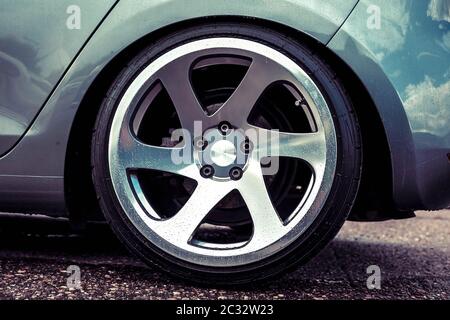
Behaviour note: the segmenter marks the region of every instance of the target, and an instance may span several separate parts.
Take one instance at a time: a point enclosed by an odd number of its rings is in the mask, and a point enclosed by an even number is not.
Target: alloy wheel
[[[121,97],[111,125],[108,149],[108,162],[112,185],[125,214],[143,236],[161,249],[179,259],[206,266],[237,266],[259,261],[280,251],[299,237],[313,222],[319,213],[332,187],[337,159],[337,139],[332,117],[325,99],[319,88],[303,69],[288,56],[259,42],[235,38],[217,37],[193,41],[170,50],[154,60],[135,77]],[[275,84],[284,85],[295,98],[295,106],[306,112],[311,128],[310,132],[284,132],[257,126],[248,119],[264,92]],[[311,171],[309,182],[292,211],[283,218],[275,206],[268,189],[263,162],[269,157],[282,157],[302,160]],[[225,243],[219,243],[200,240],[195,235],[213,208],[229,194],[236,191],[240,194],[250,215],[253,231],[248,239]],[[158,213],[145,194],[136,173],[140,169],[151,170],[175,174],[194,181],[195,187],[183,206],[172,216],[166,217]],[[206,112],[193,86],[192,72],[197,68],[218,65],[244,65],[247,69],[241,81],[225,102],[218,106],[211,112]],[[167,92],[175,108],[183,133],[179,143],[173,146],[157,146],[146,143],[140,139],[138,133],[151,103],[162,89]],[[195,124],[201,124],[201,130]]]

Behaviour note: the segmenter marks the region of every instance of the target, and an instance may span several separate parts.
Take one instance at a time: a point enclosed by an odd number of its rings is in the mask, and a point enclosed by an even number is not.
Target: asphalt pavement
[[[100,225],[92,227],[88,235],[81,236],[71,233],[63,221],[57,220],[37,222],[9,217],[0,221],[0,299],[450,299],[450,210],[437,212],[419,212],[414,219],[368,223],[347,222],[337,237],[323,252],[304,267],[268,284],[245,288],[227,289],[199,287],[173,279],[153,268],[145,266],[126,252],[106,227]],[[68,286],[68,268],[71,264],[80,267],[80,289]],[[367,278],[373,274],[369,266],[375,266],[380,270],[379,289],[367,288]]]

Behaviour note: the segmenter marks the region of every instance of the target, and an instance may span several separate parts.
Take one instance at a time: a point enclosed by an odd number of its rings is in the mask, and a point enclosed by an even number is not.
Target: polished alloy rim
[[[164,251],[179,259],[206,266],[238,266],[262,260],[285,248],[302,234],[312,223],[320,211],[332,186],[336,165],[337,149],[336,135],[332,117],[322,93],[302,68],[287,56],[261,43],[237,38],[208,38],[184,44],[164,54],[151,63],[135,77],[120,100],[112,122],[109,138],[108,159],[112,185],[119,201],[127,217],[145,238]],[[306,102],[315,131],[308,133],[273,132],[248,123],[248,117],[260,96],[272,83],[285,83]],[[297,158],[307,162],[313,174],[307,191],[290,217],[286,222],[281,219],[271,200],[264,180],[261,162],[263,155]],[[193,235],[213,207],[233,190],[237,190],[241,195],[249,211],[253,225],[252,235],[247,241],[221,245],[195,241]],[[164,147],[148,145],[139,140],[136,133],[142,119],[141,102],[149,97],[156,86],[164,86],[174,105],[183,129],[193,137],[193,142],[185,138],[183,144],[175,147]],[[193,67],[199,61],[210,63],[235,63],[234,60],[248,61],[248,69],[240,84],[225,103],[210,116],[205,113],[192,87],[190,75]],[[133,173],[134,169],[150,169],[181,175],[196,181],[197,186],[185,204],[173,217],[163,220],[146,200]],[[195,140],[199,130],[193,125],[200,120],[203,130],[227,137],[226,129],[238,135],[237,139],[206,140],[207,147]],[[192,153],[192,161],[174,161],[174,152]],[[246,135],[249,131],[268,138],[264,142],[252,135]],[[204,153],[210,157],[207,165],[203,157]],[[235,161],[242,152],[241,162]],[[242,148],[242,141],[250,142]]]

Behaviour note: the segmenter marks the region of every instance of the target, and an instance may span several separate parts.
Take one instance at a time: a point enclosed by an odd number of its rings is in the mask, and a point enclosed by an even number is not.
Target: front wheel
[[[361,138],[351,104],[342,86],[328,65],[315,56],[308,47],[286,36],[270,30],[249,25],[248,24],[207,24],[172,34],[154,43],[132,59],[115,80],[102,104],[97,120],[92,146],[93,179],[103,213],[122,242],[145,262],[155,264],[171,274],[192,281],[222,285],[242,283],[270,278],[309,259],[334,237],[349,213],[357,192],[361,166]]]

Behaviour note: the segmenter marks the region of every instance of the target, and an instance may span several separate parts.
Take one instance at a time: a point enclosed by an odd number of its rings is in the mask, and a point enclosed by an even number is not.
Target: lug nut
[[[218,126],[220,132],[224,135],[228,135],[230,132],[232,128],[230,124],[229,123],[224,121],[219,124],[219,128]]]
[[[214,168],[210,165],[205,165],[200,169],[200,173],[203,178],[209,178],[213,176],[215,171],[214,172]]]
[[[252,142],[248,140],[246,140],[241,143],[241,148],[242,152],[245,152],[243,153],[248,154],[251,150],[253,147]]]
[[[203,150],[207,147],[208,143],[205,139],[204,141],[201,137],[194,139],[194,144],[195,148],[200,149],[198,150]]]
[[[230,170],[229,175],[232,180],[238,180],[242,178],[243,173],[242,169],[238,167],[235,167]]]

